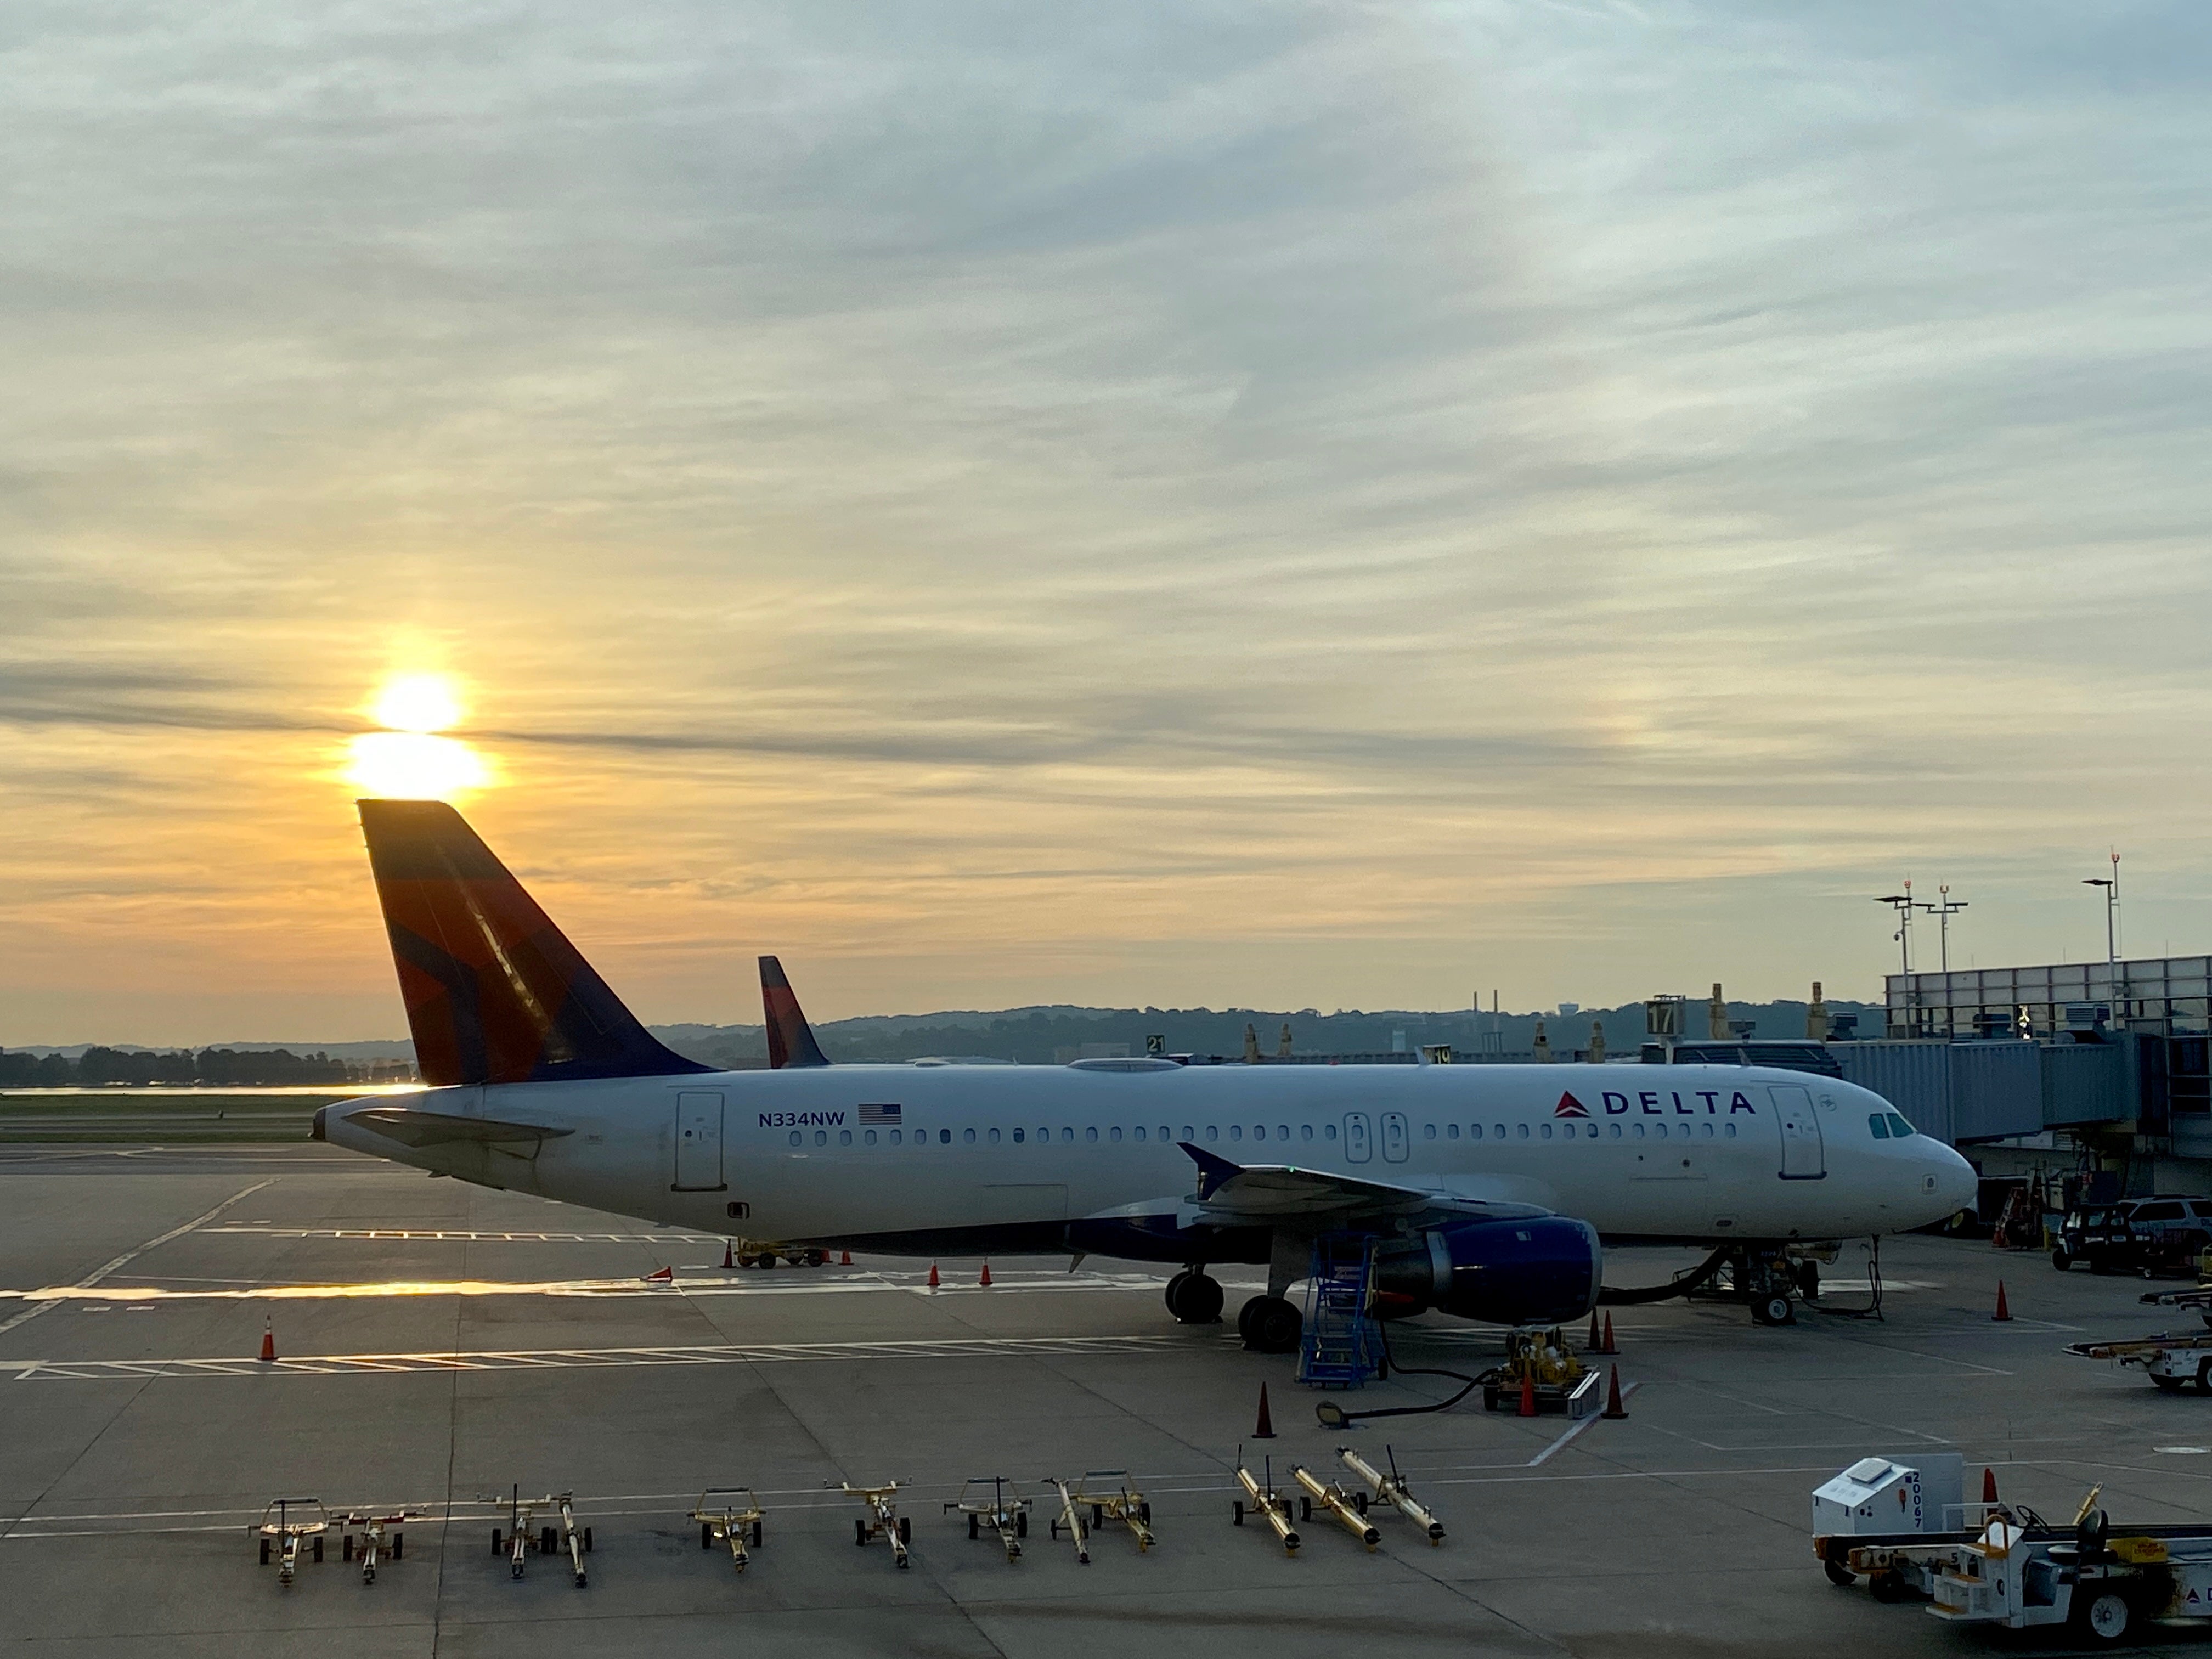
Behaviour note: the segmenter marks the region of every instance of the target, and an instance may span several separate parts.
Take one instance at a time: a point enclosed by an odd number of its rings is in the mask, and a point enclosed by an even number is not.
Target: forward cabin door
[[[686,1091],[677,1094],[676,1103],[674,1189],[680,1190],[720,1190],[725,1186],[722,1166],[723,1095],[719,1092]]]
[[[1362,1113],[1352,1113],[1346,1115],[1344,1121],[1346,1155],[1348,1162],[1362,1164],[1370,1161],[1372,1155],[1371,1129],[1368,1115]]]
[[[1824,1146],[1809,1088],[1794,1085],[1770,1085],[1768,1092],[1779,1114],[1782,1158],[1781,1177],[1786,1179],[1813,1179],[1825,1176]]]

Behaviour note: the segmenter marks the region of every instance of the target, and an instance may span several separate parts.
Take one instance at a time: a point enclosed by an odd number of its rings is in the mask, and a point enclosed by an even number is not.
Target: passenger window
[[[1062,1142],[1072,1143],[1074,1139],[1074,1132],[1072,1127],[1062,1127],[1060,1133]]]
[[[1253,1137],[1255,1141],[1265,1141],[1267,1138],[1267,1132],[1265,1125],[1255,1125],[1253,1131]]]
[[[1087,1141],[1094,1143],[1098,1140],[1098,1133],[1095,1125],[1085,1128],[1085,1138]]]
[[[1876,1113],[1869,1115],[1869,1121],[1871,1133],[1874,1138],[1878,1139],[1890,1138],[1890,1132],[1886,1114]]]
[[[1323,1125],[1323,1135],[1325,1139],[1334,1142],[1337,1138],[1337,1129],[1334,1121]]]
[[[1048,1143],[1052,1138],[1052,1132],[1048,1127],[1042,1127],[1037,1130],[1036,1138],[1039,1143]]]
[[[1302,1139],[1307,1142],[1312,1141],[1315,1138],[1313,1127],[1310,1122],[1301,1126],[1301,1134]]]
[[[1424,1139],[1433,1141],[1438,1138],[1437,1126],[1431,1122],[1424,1125]]]
[[[872,1128],[864,1132],[864,1142],[869,1146],[874,1146],[878,1144],[878,1132]]]
[[[1447,1134],[1449,1139],[1455,1140],[1461,1139],[1461,1127],[1455,1122],[1448,1126]]]
[[[951,1133],[949,1128],[939,1129],[939,1140],[940,1145],[950,1145],[951,1141]]]
[[[826,1131],[817,1130],[813,1135],[814,1143],[817,1147],[826,1146],[828,1138]]]
[[[1025,1132],[1022,1128],[1017,1127],[1012,1131],[1012,1137],[1014,1144],[1024,1144]]]
[[[994,1127],[988,1130],[988,1139],[990,1144],[1000,1144],[1001,1139],[1000,1131]]]
[[[1109,1138],[1112,1142],[1119,1143],[1122,1139],[1122,1129],[1117,1126],[1112,1127],[1109,1131]]]
[[[1911,1138],[1917,1133],[1906,1120],[1899,1115],[1893,1113],[1888,1115],[1893,1138],[1904,1139]]]
[[[1277,1139],[1287,1142],[1290,1138],[1290,1130],[1286,1125],[1279,1125],[1277,1128]]]
[[[1638,1122],[1633,1127],[1635,1138],[1640,1139],[1646,1138],[1646,1126],[1641,1122]]]
[[[902,1145],[902,1132],[899,1129],[894,1128],[888,1131],[889,1143],[893,1146]]]
[[[1506,1133],[1505,1127],[1500,1123],[1493,1126],[1494,1137],[1502,1139],[1506,1138]]]
[[[1232,1141],[1240,1141],[1243,1138],[1243,1129],[1241,1125],[1231,1125],[1230,1130],[1230,1137]]]
[[[1164,1143],[1173,1139],[1169,1126],[1164,1125],[1158,1127],[1158,1134],[1159,1140]],[[1190,1132],[1187,1127],[1183,1134],[1186,1139],[1190,1138]]]
[[[1553,1139],[1553,1125],[1547,1122],[1541,1126],[1541,1135],[1543,1139]]]
[[[1620,1139],[1622,1135],[1621,1127],[1617,1121],[1607,1125],[1609,1138],[1615,1139]]]
[[[1182,1126],[1181,1139],[1186,1142],[1194,1141],[1197,1138],[1194,1127],[1190,1126]],[[1164,1130],[1163,1138],[1166,1137]]]
[[[793,1146],[799,1146],[802,1143],[802,1133],[795,1130],[790,1133],[789,1144]]]
[[[1724,1126],[1724,1133],[1723,1138],[1736,1138],[1737,1133],[1736,1126],[1731,1121]]]
[[[963,1139],[965,1144],[974,1144],[976,1139],[975,1131],[971,1127],[963,1131]]]
[[[1211,1142],[1216,1141],[1218,1138],[1218,1130],[1217,1126],[1207,1125],[1205,1131],[1205,1138],[1206,1141]]]
[[[848,1129],[840,1131],[840,1144],[843,1146],[850,1146],[853,1141],[852,1131]]]
[[[1709,1139],[1714,1138],[1714,1126],[1711,1121],[1707,1121],[1701,1125],[1703,1138]]]
[[[1516,1125],[1517,1137],[1524,1140],[1529,1139],[1529,1126],[1525,1122]]]
[[[1483,1127],[1478,1123],[1469,1126],[1469,1138],[1475,1140],[1481,1140],[1484,1137]]]

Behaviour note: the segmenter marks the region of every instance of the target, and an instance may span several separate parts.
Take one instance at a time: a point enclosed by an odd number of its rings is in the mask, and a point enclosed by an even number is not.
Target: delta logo
[[[1570,1091],[1563,1092],[1554,1109],[1554,1119],[1590,1119],[1592,1113]]]

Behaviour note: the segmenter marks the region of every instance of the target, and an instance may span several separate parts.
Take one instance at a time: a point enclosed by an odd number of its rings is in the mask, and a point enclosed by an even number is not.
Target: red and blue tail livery
[[[770,1069],[824,1066],[831,1064],[819,1046],[777,957],[769,954],[758,958]]]
[[[432,1085],[491,1085],[564,1079],[674,1075],[710,1069],[672,1053],[648,1033],[453,808],[437,800],[362,799],[357,805],[422,1079]]]

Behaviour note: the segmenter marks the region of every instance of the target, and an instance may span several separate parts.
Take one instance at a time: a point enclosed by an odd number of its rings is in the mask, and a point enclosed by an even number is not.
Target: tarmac
[[[1883,1319],[1804,1311],[1792,1328],[1758,1328],[1740,1307],[1677,1303],[1614,1310],[1628,1418],[1583,1423],[1457,1408],[1328,1431],[1288,1358],[1245,1353],[1229,1327],[1178,1328],[1164,1314],[1159,1272],[1113,1261],[1036,1258],[938,1264],[870,1257],[848,1267],[723,1272],[721,1241],[403,1170],[321,1146],[176,1148],[0,1148],[0,1643],[36,1656],[454,1656],[760,1653],[1052,1656],[1115,1649],[1289,1659],[1362,1648],[1406,1655],[1841,1656],[2073,1651],[2068,1639],[1992,1639],[1827,1583],[1808,1551],[1811,1489],[1863,1455],[1958,1449],[1972,1496],[1988,1465],[2003,1498],[2068,1518],[2093,1482],[2116,1522],[2203,1519],[2212,1501],[2212,1395],[2156,1393],[2141,1375],[2063,1355],[2065,1342],[2189,1327],[2195,1316],[2137,1306],[2141,1280],[2053,1272],[2045,1257],[1917,1236],[1883,1242]],[[1382,1511],[1376,1551],[1315,1518],[1293,1559],[1261,1527],[1231,1523],[1238,1446],[1285,1485],[1294,1462],[1336,1479],[1339,1445],[1395,1462],[1449,1529],[1441,1547]],[[330,1507],[414,1509],[404,1555],[368,1587],[333,1545],[283,1589],[246,1532],[270,1498],[314,1495]],[[1155,1549],[1107,1529],[1085,1566],[1048,1533],[1049,1475],[1125,1468],[1153,1504]],[[514,1492],[569,1492],[594,1535],[586,1589],[544,1556],[516,1583],[489,1543]],[[1006,1475],[1040,1502],[1018,1564],[940,1507],[972,1476]],[[751,1486],[767,1509],[764,1542],[742,1576],[687,1516],[703,1487]],[[1498,1358],[1498,1334],[1431,1318],[1392,1330],[1398,1361],[1472,1373]],[[833,1487],[896,1480],[913,1530],[913,1568],[854,1540],[858,1507]],[[1446,1399],[1459,1382],[1411,1375],[1334,1397],[1352,1410]],[[1635,1250],[1610,1259],[1613,1282],[1656,1282],[1690,1256]],[[1845,1254],[1821,1301],[1864,1307],[1863,1255]],[[1230,1269],[1230,1310],[1258,1289],[1254,1269]],[[1278,1437],[1251,1437],[1264,1382]],[[2014,1318],[1990,1318],[2001,1277]]]

